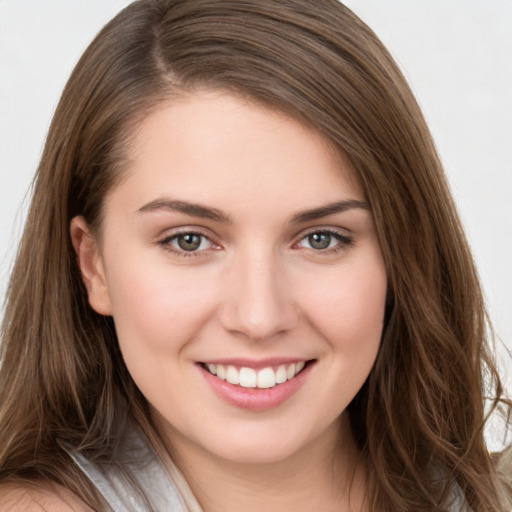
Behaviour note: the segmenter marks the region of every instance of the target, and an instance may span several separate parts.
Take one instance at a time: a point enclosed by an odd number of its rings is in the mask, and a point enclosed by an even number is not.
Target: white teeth
[[[232,384],[237,385],[240,383],[240,378],[238,370],[233,366],[229,366],[227,367],[226,376],[226,381]]]
[[[295,364],[291,364],[287,369],[287,378],[288,380],[292,378],[296,374],[295,369]]]
[[[257,381],[257,377],[256,372],[253,368],[242,367],[240,370],[240,375],[239,379],[240,383],[240,386],[248,388],[251,387],[251,388],[256,387]]]
[[[282,366],[279,366],[277,371],[276,373],[275,380],[277,384],[283,383],[287,381],[287,375],[286,368],[284,365],[280,365]]]
[[[225,380],[226,376],[226,367],[222,365],[217,365],[217,369],[216,367],[217,372],[216,373],[217,377],[223,380]]]
[[[270,388],[276,386],[276,380],[275,373],[273,369],[268,367],[259,371],[257,375],[257,388]]]
[[[281,365],[275,370],[271,367],[266,367],[257,371],[252,368],[244,367],[238,368],[232,365],[227,366],[219,364],[206,364],[205,367],[212,375],[216,375],[220,380],[225,380],[231,384],[247,388],[254,388],[267,389],[283,383],[295,377],[305,366],[305,361],[285,365]]]

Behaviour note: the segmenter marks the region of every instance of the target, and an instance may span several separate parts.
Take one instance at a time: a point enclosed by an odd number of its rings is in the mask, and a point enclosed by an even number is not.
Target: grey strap
[[[108,503],[113,512],[186,512],[187,508],[176,486],[146,438],[133,424],[125,433],[116,451],[122,457],[116,457],[116,463],[97,463],[93,462],[80,453],[68,450],[70,455],[83,472],[90,480]]]

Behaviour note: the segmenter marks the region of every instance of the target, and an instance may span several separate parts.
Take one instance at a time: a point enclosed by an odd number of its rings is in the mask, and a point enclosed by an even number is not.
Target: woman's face
[[[92,306],[100,313],[113,316],[125,364],[172,443],[193,446],[199,452],[234,461],[257,462],[283,460],[315,441],[336,442],[345,409],[366,379],[375,360],[382,333],[386,291],[386,271],[368,205],[348,162],[333,152],[321,136],[287,116],[226,94],[198,93],[163,105],[143,121],[136,136],[126,177],[107,197],[101,238],[97,246],[86,235],[82,220],[73,221],[72,231],[78,250]]]

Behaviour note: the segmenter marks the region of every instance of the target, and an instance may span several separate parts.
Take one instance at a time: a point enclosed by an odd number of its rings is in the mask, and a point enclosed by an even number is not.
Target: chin
[[[234,444],[231,442],[229,446],[223,446],[216,450],[218,457],[235,464],[250,465],[275,464],[286,460],[293,457],[302,447],[301,443],[279,442],[248,442],[247,441]]]
[[[312,447],[326,440],[326,435],[331,438],[330,429],[315,432],[311,425],[279,424],[271,422],[257,421],[251,424],[240,425],[221,436],[214,438],[214,432],[203,445],[204,449],[219,458],[237,464],[276,464],[293,458],[308,451],[308,447]],[[336,428],[332,430],[333,434],[338,431],[336,421]]]

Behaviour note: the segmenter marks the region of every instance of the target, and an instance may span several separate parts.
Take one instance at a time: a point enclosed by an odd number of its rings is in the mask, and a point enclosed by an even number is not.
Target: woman
[[[32,204],[8,295],[2,342],[0,449],[3,507],[15,510],[208,510],[503,510],[500,485],[484,441],[484,389],[492,391],[491,407],[498,407],[501,385],[487,347],[485,314],[477,276],[437,155],[419,108],[395,63],[369,28],[337,1],[175,0],[139,0],[125,9],[101,31],[83,56],[69,80],[55,114],[37,176]]]

